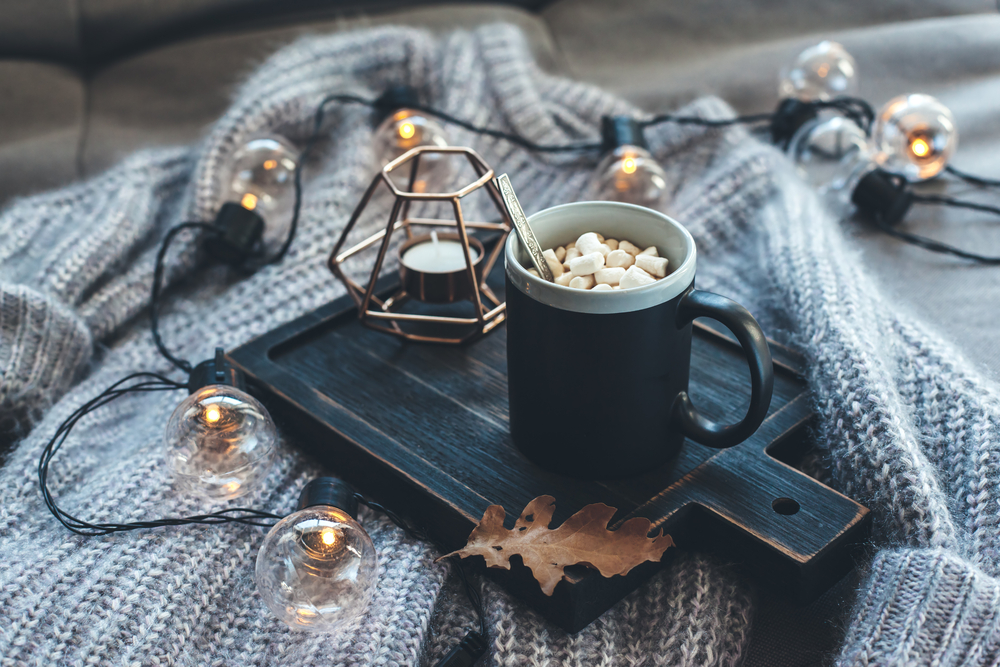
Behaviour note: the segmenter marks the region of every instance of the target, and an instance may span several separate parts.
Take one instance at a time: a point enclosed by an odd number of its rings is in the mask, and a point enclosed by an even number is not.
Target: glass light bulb
[[[852,95],[857,91],[856,68],[855,60],[840,43],[829,41],[824,41],[802,51],[795,60],[791,67],[784,68],[781,74],[779,94],[782,98],[796,98],[803,101],[826,101],[838,96]]]
[[[840,115],[825,119],[815,120],[803,126],[791,140],[788,151],[804,180],[816,188],[818,192],[840,216],[846,215],[852,207],[851,199],[854,189],[863,176],[876,167],[874,160],[874,152],[866,134],[856,123]]]
[[[434,120],[415,111],[407,109],[401,109],[390,116],[378,126],[374,134],[375,150],[382,165],[387,164],[413,148],[420,146],[448,147],[447,137],[441,125]],[[449,155],[428,153],[420,156],[417,180],[414,185],[414,190],[418,192],[440,191],[448,182],[452,170]],[[408,185],[410,173],[408,168],[402,168],[393,179],[404,188]]]
[[[302,509],[286,517],[273,527],[266,537],[257,555],[255,578],[261,596],[271,611],[291,628],[316,632],[331,632],[347,627],[361,616],[371,602],[378,577],[378,564],[374,544],[359,523],[344,511],[332,506],[321,505]]]
[[[625,202],[650,207],[656,207],[662,203],[666,190],[666,173],[647,150],[633,145],[625,145],[617,148],[603,158],[596,168],[592,185],[593,194],[596,199]]]
[[[945,167],[958,145],[958,133],[953,115],[949,109],[932,96],[921,94],[911,94],[893,98],[881,110],[873,128],[873,142],[879,151],[878,161],[885,170],[904,176],[909,180],[926,180],[939,174]]]
[[[165,433],[166,460],[176,482],[184,491],[215,500],[229,500],[248,494],[268,473],[272,465],[277,439],[276,428],[266,409],[255,399],[237,388],[225,385],[209,385],[188,396],[174,411],[168,422]]]
[[[299,158],[299,150],[284,138],[276,135],[268,135],[251,139],[233,154],[229,169],[224,173],[223,188],[223,200],[227,202],[238,202],[246,208],[255,211],[264,219],[265,225],[263,238],[265,245],[272,247],[282,245],[288,232],[294,207],[294,178]]]

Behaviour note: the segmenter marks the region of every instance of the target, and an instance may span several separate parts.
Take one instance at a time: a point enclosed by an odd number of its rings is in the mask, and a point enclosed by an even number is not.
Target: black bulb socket
[[[817,110],[814,104],[794,98],[788,98],[781,101],[773,115],[770,126],[770,130],[773,143],[786,149],[788,144],[797,131],[805,124],[817,118]]]
[[[401,109],[416,107],[420,104],[418,92],[416,88],[406,85],[392,85],[380,96],[373,103],[375,117],[373,124],[377,125],[397,111]]]
[[[257,213],[236,202],[227,202],[220,208],[214,224],[215,232],[206,239],[206,246],[211,254],[220,261],[232,265],[241,265],[257,250],[262,238],[265,225],[263,218]]]
[[[199,363],[189,374],[188,386],[189,394],[193,394],[201,388],[212,385],[222,385],[231,386],[242,391],[246,392],[247,388],[246,376],[242,371],[234,367],[226,360],[223,348],[217,347],[213,358]]]
[[[470,631],[444,658],[439,661],[435,667],[472,667],[487,652],[487,639],[477,631]]]
[[[859,181],[852,194],[851,200],[862,214],[891,226],[898,224],[906,214],[913,202],[913,194],[905,179],[881,169],[873,169]]]
[[[357,519],[358,502],[353,488],[341,479],[333,477],[319,477],[311,481],[304,487],[300,496],[297,509],[300,510],[315,506],[330,506],[338,508],[344,511],[352,517]]]
[[[603,116],[601,124],[602,148],[603,153],[609,153],[622,146],[631,145],[644,149],[648,149],[642,126],[636,119],[626,115],[618,115],[616,116]]]

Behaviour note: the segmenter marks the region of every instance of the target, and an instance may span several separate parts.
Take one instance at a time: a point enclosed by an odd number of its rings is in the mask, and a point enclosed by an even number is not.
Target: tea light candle
[[[467,268],[462,243],[455,240],[439,239],[436,232],[431,232],[429,241],[416,244],[407,249],[400,259],[403,264],[408,270],[425,273],[451,273]],[[469,246],[470,253],[473,264],[480,257],[476,248]]]

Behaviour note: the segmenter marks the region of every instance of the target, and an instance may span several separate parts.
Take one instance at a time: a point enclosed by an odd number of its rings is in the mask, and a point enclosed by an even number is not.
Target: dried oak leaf
[[[652,524],[648,519],[637,517],[627,520],[615,531],[608,530],[607,525],[617,510],[602,503],[587,505],[554,530],[549,528],[555,507],[555,499],[550,496],[541,496],[528,503],[512,531],[504,528],[505,511],[500,505],[492,505],[487,508],[480,523],[471,531],[466,547],[443,556],[439,560],[455,555],[460,557],[483,556],[488,567],[510,569],[509,557],[519,554],[547,596],[551,596],[556,586],[563,577],[566,565],[582,564],[597,569],[603,577],[624,575],[645,561],[659,561],[665,551],[674,544],[671,537],[661,532],[652,538],[647,537]]]

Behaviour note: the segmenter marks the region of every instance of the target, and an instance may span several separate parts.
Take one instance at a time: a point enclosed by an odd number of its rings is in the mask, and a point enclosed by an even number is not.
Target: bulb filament
[[[635,159],[631,157],[628,157],[623,160],[622,165],[622,169],[625,174],[634,174],[637,168],[637,164]]]
[[[924,139],[918,137],[911,142],[910,149],[913,154],[917,157],[926,157],[930,152],[930,144]]]
[[[398,130],[399,136],[403,139],[412,139],[416,132],[416,128],[412,122],[405,122],[400,125]]]
[[[217,406],[211,406],[205,410],[205,419],[210,423],[214,423],[218,422],[221,418],[221,412]]]
[[[251,193],[247,193],[243,195],[241,201],[241,205],[248,210],[253,210],[257,207],[258,200],[257,196]]]

